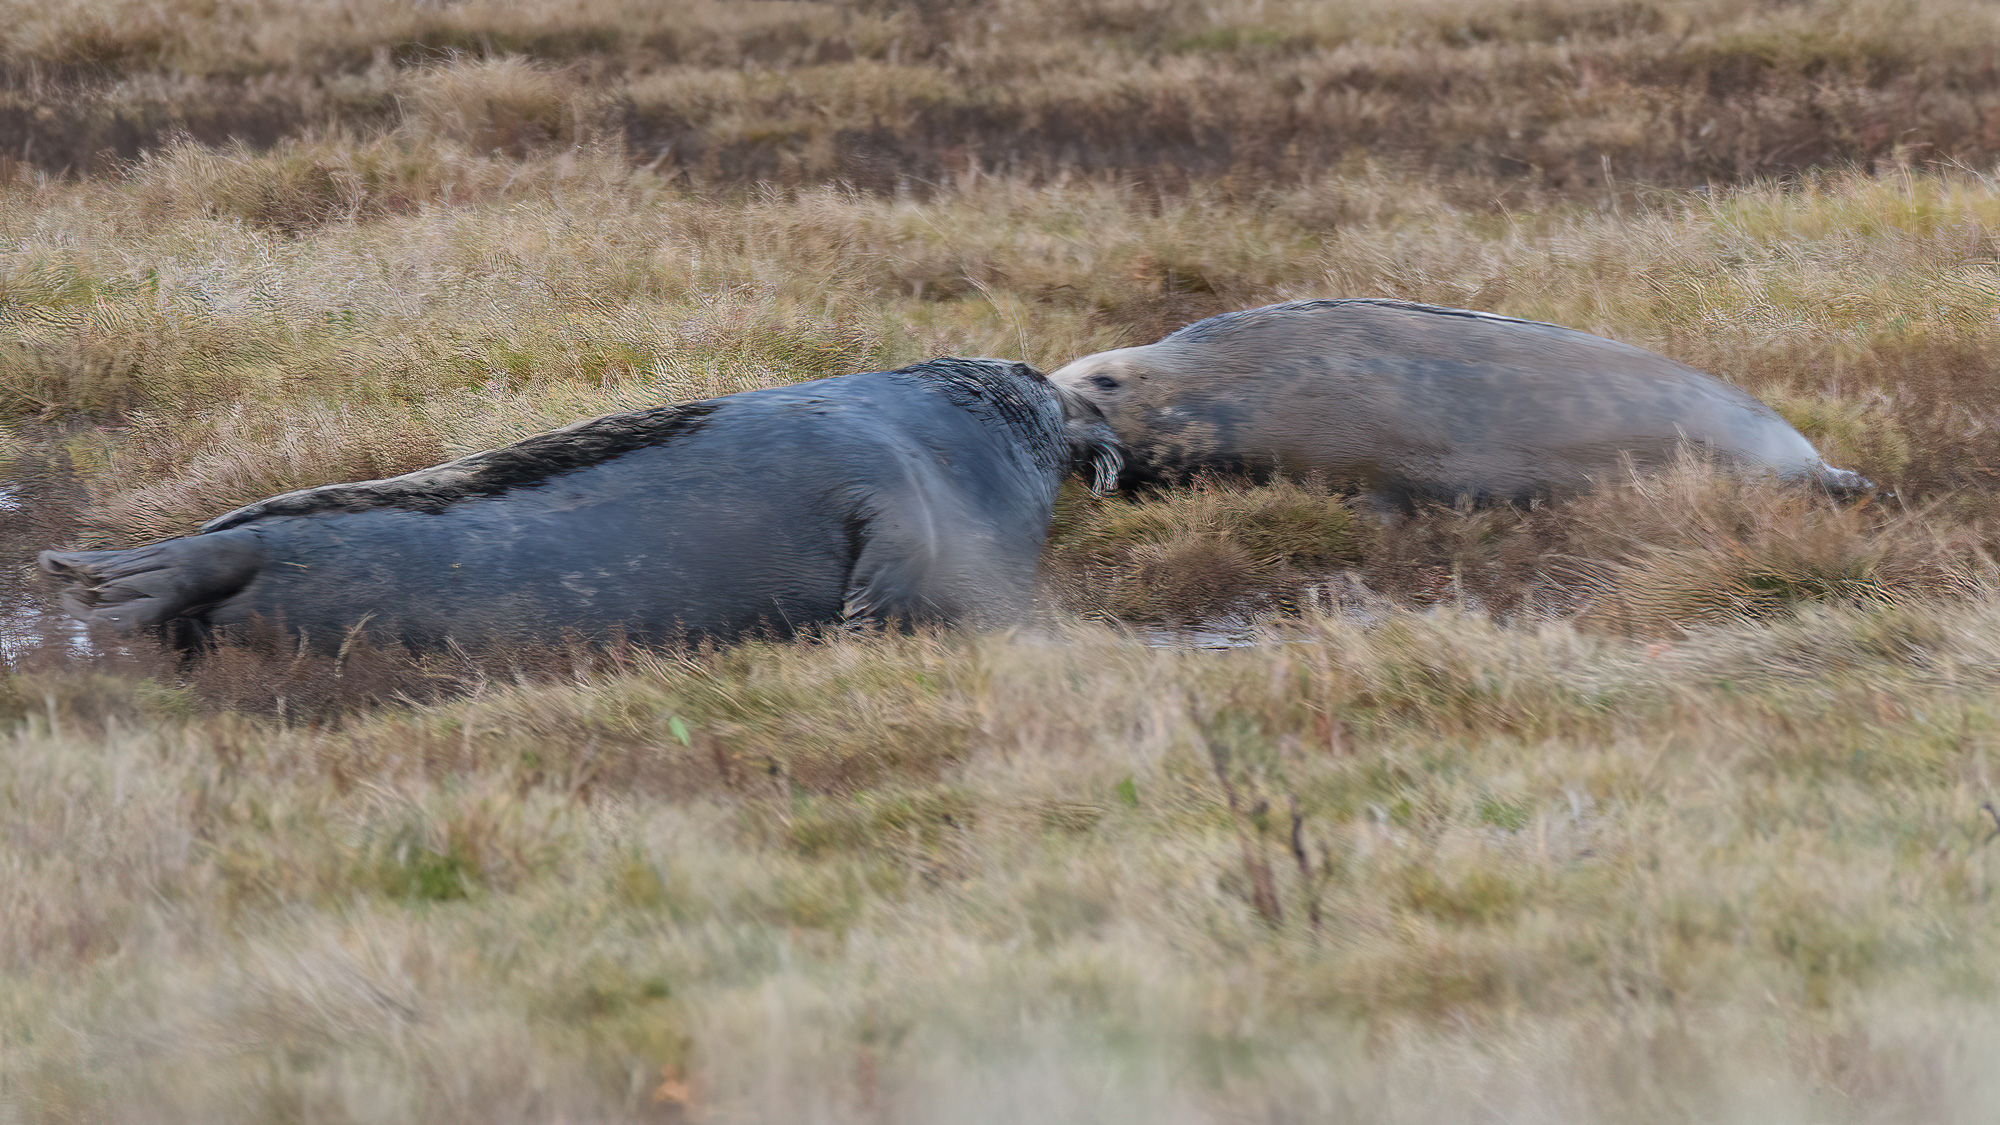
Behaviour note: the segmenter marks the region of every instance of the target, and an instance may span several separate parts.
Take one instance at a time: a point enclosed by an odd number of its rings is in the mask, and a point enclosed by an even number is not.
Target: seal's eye
[[[1110,376],[1102,374],[1095,374],[1090,376],[1088,381],[1093,385],[1101,390],[1109,391],[1117,389],[1120,385],[1118,380]]]

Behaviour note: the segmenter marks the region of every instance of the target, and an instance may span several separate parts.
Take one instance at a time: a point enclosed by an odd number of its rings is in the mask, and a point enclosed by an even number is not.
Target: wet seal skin
[[[1054,371],[1050,380],[1097,405],[1127,449],[1123,488],[1176,484],[1204,471],[1323,479],[1358,491],[1381,511],[1407,510],[1421,500],[1509,503],[1579,492],[1634,465],[1642,470],[1668,464],[1684,445],[1739,471],[1766,471],[1848,496],[1873,491],[1865,477],[1827,465],[1810,442],[1767,405],[1728,383],[1650,352],[1561,326],[1380,298],[1291,302],[1225,314],[1187,326],[1155,343],[1089,355]]]
[[[155,630],[179,648],[197,648],[221,632],[259,620],[275,623],[322,651],[336,650],[353,629],[419,650],[614,635],[645,643],[776,635],[848,621],[1002,623],[1025,610],[1060,481],[1085,465],[1107,490],[1121,469],[1118,444],[1096,408],[1021,362],[942,358],[894,371],[852,375],[592,419],[397,478],[320,487],[269,498],[213,519],[194,535],[121,551],[43,551],[41,568],[67,582],[62,604],[71,615],[127,634]]]

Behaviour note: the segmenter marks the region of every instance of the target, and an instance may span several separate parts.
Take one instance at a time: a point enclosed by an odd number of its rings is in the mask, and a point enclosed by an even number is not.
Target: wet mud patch
[[[89,503],[88,494],[67,460],[49,439],[31,441],[18,439],[0,457],[0,654],[11,661],[29,648],[70,647],[82,643],[81,633],[56,608],[55,592],[36,566],[36,552],[74,541],[81,523],[81,515]]]

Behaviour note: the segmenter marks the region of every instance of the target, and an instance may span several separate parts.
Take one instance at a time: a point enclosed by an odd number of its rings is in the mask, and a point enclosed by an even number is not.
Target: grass
[[[871,1120],[1037,1111],[1077,1120],[1328,1111],[1385,1120],[1476,1111],[1426,1079],[1436,1067],[1505,1068],[1478,1097],[1556,1120],[1757,1112],[1782,1120],[1973,1119],[1984,1075],[1964,1052],[1990,1039],[1992,827],[1985,813],[1994,631],[1986,608],[1818,611],[1784,624],[1705,632],[1666,652],[1556,626],[1510,630],[1459,616],[1403,617],[1377,628],[1313,618],[1301,644],[1221,654],[1151,649],[1091,628],[1040,636],[886,638],[652,661],[584,682],[492,687],[453,703],[375,713],[338,728],[276,727],[62,674],[29,675],[9,757],[8,1049],[0,1066],[17,1119],[201,1115],[395,1117],[721,1115]],[[1264,855],[1272,908],[1255,906],[1244,855]],[[1290,855],[1292,801],[1308,867]]]
[[[1208,480],[1187,491],[1155,499],[1094,501],[1070,496],[1053,532],[1058,547],[1050,568],[1067,588],[1070,607],[1110,619],[1192,623],[1233,611],[1254,594],[1292,606],[1327,571],[1360,563],[1370,539],[1366,518],[1323,490],[1286,482],[1253,488]]]
[[[0,731],[0,1122],[115,1121],[1974,1121],[1995,1101],[1996,678],[2000,319],[1989,14],[1969,5],[1662,3],[1042,3],[113,4],[0,5],[0,608],[9,614]],[[401,472],[595,413],[960,354],[1016,356],[1046,368],[1226,309],[1291,298],[1374,295],[1472,307],[1605,333],[1719,373],[1772,402],[1830,456],[1896,492],[1858,507],[1689,464],[1553,507],[1426,511],[1388,525],[1313,484],[1212,481],[1168,495],[1062,498],[1045,563],[1047,614],[1013,633],[840,637],[685,652],[563,650],[418,659],[357,645],[334,659],[249,643],[182,665],[139,647],[79,655],[28,560],[46,545],[143,543],[280,490]],[[1217,651],[1140,643],[1256,626],[1263,643]]]
[[[1439,177],[1493,177],[1596,196],[1621,183],[1697,187],[1845,162],[1891,164],[1910,155],[1982,165],[2000,154],[2000,91],[1986,57],[2000,35],[1988,8],[1965,0],[1915,6],[1896,0],[1774,5],[1738,0],[1485,0],[1327,5],[1296,0],[1015,0],[986,4],[901,0],[628,3],[624,0],[413,5],[390,0],[310,0],[304,3],[83,0],[41,5],[12,0],[0,12],[0,151],[11,166],[63,173],[132,159],[183,132],[211,145],[242,138],[260,146],[334,129],[375,136],[411,129],[510,152],[561,146],[591,132],[622,137],[638,162],[706,183],[847,181],[876,191],[925,190],[995,171],[1047,180],[1108,172],[1173,188],[1223,176],[1237,186],[1298,182],[1363,151]]]

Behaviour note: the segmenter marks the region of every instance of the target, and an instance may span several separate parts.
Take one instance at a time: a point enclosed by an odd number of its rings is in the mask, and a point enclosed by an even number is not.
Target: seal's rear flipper
[[[109,625],[123,635],[155,626],[216,604],[242,589],[264,564],[264,556],[254,536],[222,533],[181,538],[127,550],[40,552],[41,569],[73,584],[60,596],[66,613],[88,623]]]
[[[1869,479],[1858,473],[1822,463],[1819,469],[1818,478],[1822,486],[1838,500],[1864,500],[1884,494]]]

